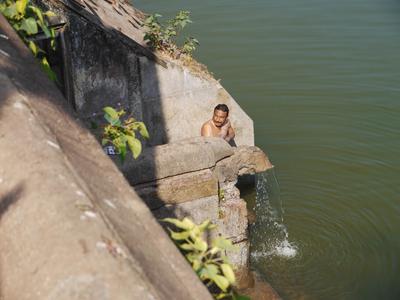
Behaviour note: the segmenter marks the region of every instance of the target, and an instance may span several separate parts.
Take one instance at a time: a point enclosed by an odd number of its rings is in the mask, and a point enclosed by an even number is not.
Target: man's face
[[[228,116],[228,113],[220,110],[214,110],[213,117],[212,119],[214,123],[217,127],[221,127],[224,123],[226,120]]]

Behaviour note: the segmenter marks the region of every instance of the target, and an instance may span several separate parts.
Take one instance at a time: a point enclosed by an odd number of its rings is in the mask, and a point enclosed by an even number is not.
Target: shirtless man
[[[213,115],[212,119],[205,122],[202,126],[201,131],[201,135],[207,137],[220,137],[229,142],[235,137],[235,132],[229,121],[228,117],[229,113],[229,108],[224,104],[218,104],[214,109]]]

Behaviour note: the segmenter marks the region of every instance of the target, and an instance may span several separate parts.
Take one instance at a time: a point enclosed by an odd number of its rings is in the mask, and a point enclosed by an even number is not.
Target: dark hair
[[[214,112],[215,110],[219,110],[227,113],[228,115],[229,113],[229,109],[227,105],[223,104],[219,104],[214,108]]]

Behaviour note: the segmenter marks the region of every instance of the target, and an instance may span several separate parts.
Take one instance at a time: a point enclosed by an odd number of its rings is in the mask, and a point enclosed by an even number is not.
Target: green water
[[[169,15],[180,8],[192,11],[191,33],[202,42],[196,57],[208,67],[254,120],[256,144],[268,153],[276,168],[276,176],[280,186],[280,199],[284,207],[283,225],[288,234],[287,240],[296,251],[293,257],[261,250],[272,241],[259,227],[253,251],[254,266],[285,299],[400,299],[400,26],[400,0],[340,0],[336,1],[316,0],[269,0],[229,1],[225,0],[149,1],[140,0],[133,3],[145,11]]]

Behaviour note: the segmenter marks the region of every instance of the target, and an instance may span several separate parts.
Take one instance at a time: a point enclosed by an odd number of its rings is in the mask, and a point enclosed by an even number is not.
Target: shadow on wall
[[[41,153],[42,148],[35,146],[43,142],[43,137],[54,141],[50,147],[61,168],[53,169],[73,178],[72,182],[66,182],[67,187],[73,182],[83,191],[89,201],[90,207],[102,216],[91,226],[85,226],[81,221],[81,208],[76,205],[77,193],[60,194],[60,200],[57,213],[50,222],[59,222],[58,214],[70,220],[71,227],[60,226],[71,234],[73,239],[82,232],[69,229],[88,227],[88,233],[97,235],[90,237],[96,242],[99,237],[99,230],[111,236],[116,243],[129,253],[128,259],[120,259],[104,256],[104,264],[96,264],[96,260],[99,256],[96,243],[90,243],[94,248],[90,257],[84,264],[99,274],[106,274],[105,278],[110,294],[124,298],[133,291],[142,298],[149,297],[167,299],[212,299],[207,291],[154,219],[141,200],[133,191],[109,159],[105,157],[100,145],[88,131],[59,91],[40,69],[30,52],[22,43],[6,20],[0,14],[0,122],[15,116],[6,114],[13,114],[14,109],[21,109],[20,101],[26,109],[21,115],[31,121],[36,122],[38,130],[45,133],[41,139],[32,130],[25,131],[27,139],[16,139],[31,153]],[[35,244],[39,243],[43,246],[42,240],[54,238],[62,249],[61,254],[55,261],[56,277],[51,277],[58,282],[63,278],[73,278],[76,274],[76,270],[84,271],[79,263],[64,272],[58,272],[57,268],[65,269],[65,258],[85,260],[88,254],[81,252],[77,244],[67,244],[73,251],[66,251],[62,245],[64,234],[55,236],[51,230],[36,237],[32,237]],[[38,176],[45,177],[47,186],[54,191],[60,177],[47,167],[50,161],[42,160],[24,161],[21,156],[19,163],[12,166],[12,170],[2,170],[6,177],[9,171],[15,173],[15,179],[22,178],[28,179],[24,165],[37,166]],[[2,195],[7,192],[2,199],[2,213],[19,208],[18,196],[22,196],[22,189],[17,188],[19,181],[15,180],[9,188],[11,192],[5,190],[2,183]],[[30,275],[38,284],[38,291],[51,297],[54,285],[40,285],[50,269],[46,268],[41,272],[35,272]],[[7,155],[19,155],[0,137],[0,145]],[[115,266],[109,276],[101,270],[107,267],[106,261]],[[26,295],[31,295],[31,289],[20,291]],[[15,274],[20,277],[18,272],[24,272],[24,268],[17,268]],[[39,211],[46,208],[40,205],[32,208]],[[31,186],[37,191],[42,190],[42,186]],[[18,252],[12,252],[15,258],[21,258]],[[129,284],[121,289],[121,282]],[[73,288],[69,291],[78,296]],[[16,295],[11,286],[11,295]],[[23,265],[30,267],[27,260]],[[9,126],[0,126],[8,130]],[[26,240],[20,240],[25,245]],[[43,254],[35,253],[39,257]],[[69,207],[66,211],[62,208]]]
[[[11,27],[9,27],[6,20],[1,16],[0,31],[8,39],[0,38],[0,47],[3,51],[0,55],[0,76],[4,75],[10,78],[20,76],[25,84],[21,88],[26,95],[32,94],[38,96],[43,102],[47,102],[51,99],[58,99],[57,103],[63,112],[74,116],[78,115],[81,121],[88,127],[92,119],[99,124],[105,124],[102,109],[106,106],[120,107],[124,109],[135,118],[144,122],[148,129],[150,136],[150,141],[142,141],[147,147],[147,156],[154,157],[151,146],[163,144],[168,142],[163,114],[156,64],[149,54],[138,45],[127,43],[119,32],[111,28],[104,30],[98,26],[93,26],[92,22],[82,18],[70,11],[66,11],[70,22],[64,36],[66,44],[65,50],[66,62],[72,64],[67,68],[71,73],[72,81],[70,85],[74,101],[73,103],[61,97],[61,93],[54,94],[53,89],[55,84],[49,80],[43,80],[44,74],[40,76],[33,76],[29,70],[38,70],[36,61],[28,50],[10,33]],[[155,175],[156,170],[154,158],[150,164],[146,165],[146,173]],[[1,119],[1,103],[8,99],[7,90],[1,89],[0,110],[0,119]],[[150,88],[152,97],[144,98],[142,89],[145,85],[147,96]],[[146,68],[146,84],[142,83],[143,64]],[[96,140],[101,141],[101,131],[95,131]],[[13,64],[12,60],[20,60],[24,63]],[[43,85],[38,89],[39,82],[47,82]],[[141,168],[136,171],[142,173]]]
[[[65,10],[68,20],[68,28],[66,32],[66,56],[69,56],[71,76],[72,80],[71,86],[73,90],[74,106],[80,118],[88,126],[91,120],[98,124],[106,124],[103,115],[103,108],[108,105],[118,109],[123,109],[136,119],[145,123],[150,135],[149,141],[141,140],[144,147],[148,148],[147,155],[153,157],[151,146],[163,144],[168,142],[162,104],[160,94],[160,84],[158,78],[156,57],[149,49],[145,48],[123,35],[116,29],[99,25],[102,21],[93,9],[89,19],[81,16],[77,10]],[[146,173],[155,173],[155,162],[151,159],[152,163],[146,166]],[[101,129],[93,132],[99,141],[101,138]],[[120,159],[117,157],[112,157],[115,161]],[[139,168],[137,172],[143,172]]]
[[[85,125],[89,128],[91,123],[102,125],[106,123],[103,114],[103,107],[111,106],[117,109],[124,109],[130,115],[146,124],[150,136],[149,140],[141,140],[144,147],[148,148],[152,146],[168,143],[168,140],[161,99],[160,84],[157,71],[157,64],[161,63],[154,53],[120,32],[131,26],[140,31],[140,16],[127,15],[127,11],[120,11],[116,17],[126,20],[124,27],[120,31],[105,25],[109,20],[102,19],[97,12],[97,5],[105,7],[103,3],[68,1],[65,6],[58,6],[51,1],[37,1],[51,5],[45,9],[56,9],[62,8],[62,15],[66,24],[63,35],[64,41],[63,56],[68,65],[64,70],[70,73],[63,77],[72,79],[66,85],[70,87],[70,93],[72,99],[68,99]],[[101,126],[96,130],[91,129],[97,139],[101,140],[102,131]],[[155,173],[155,162],[146,166],[146,173]],[[110,10],[107,15],[110,19],[116,11],[113,6],[114,11]],[[147,156],[153,156],[150,148],[147,152]],[[119,157],[112,157],[114,161],[119,161]]]

